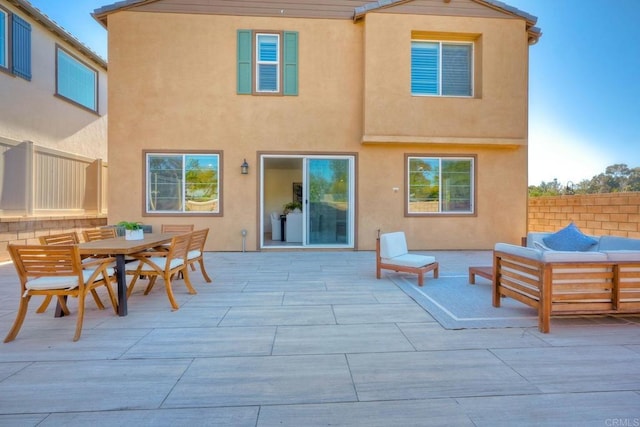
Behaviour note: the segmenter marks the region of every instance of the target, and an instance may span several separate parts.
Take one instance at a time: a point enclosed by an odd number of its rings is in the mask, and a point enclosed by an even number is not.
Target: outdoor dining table
[[[118,312],[119,316],[127,316],[127,291],[125,261],[126,256],[170,242],[175,233],[145,233],[143,239],[137,240],[127,240],[123,237],[91,241],[78,244],[79,251],[81,255],[103,255],[114,256],[116,260],[117,294],[118,298]]]

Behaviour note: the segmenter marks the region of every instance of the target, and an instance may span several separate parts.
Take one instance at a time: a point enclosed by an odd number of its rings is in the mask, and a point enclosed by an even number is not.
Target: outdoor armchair
[[[399,272],[404,272],[413,273],[418,275],[418,285],[423,286],[425,272],[433,271],[434,278],[438,278],[438,272],[439,266],[434,257],[430,256],[415,254],[410,254],[408,251],[404,232],[397,232],[381,234],[378,230],[378,237],[376,243],[376,278],[381,278],[381,269],[387,269]]]
[[[203,256],[204,254],[204,248],[209,230],[208,228],[192,232],[190,244],[188,249],[187,262],[191,267],[194,272],[195,270],[195,264],[199,263],[201,272],[206,282],[210,283],[211,280],[205,269]]]
[[[68,316],[69,312],[66,302],[66,296],[78,297],[78,309],[75,334],[73,340],[77,341],[80,337],[82,329],[86,296],[88,292],[95,292],[96,288],[105,286],[115,312],[117,315],[117,300],[110,283],[115,282],[114,269],[107,266],[113,259],[107,258],[95,260],[88,264],[82,264],[77,245],[9,245],[9,251],[19,277],[21,290],[19,308],[15,321],[4,342],[8,342],[14,340],[18,334],[26,316],[29,301],[33,295],[42,295],[49,299],[56,296],[63,312]]]
[[[194,224],[162,224],[161,227],[161,233],[186,233],[190,232],[194,230]]]
[[[127,297],[129,297],[138,279],[143,277],[148,278],[149,281],[144,293],[146,295],[151,291],[158,277],[163,278],[168,298],[173,309],[178,310],[179,306],[175,299],[172,287],[172,278],[179,273],[182,273],[185,285],[191,295],[197,293],[191,284],[188,273],[187,255],[191,238],[191,233],[187,233],[174,236],[167,250],[152,250],[140,252],[131,256],[139,261],[137,267],[133,269],[127,269],[127,274],[134,276],[128,287],[127,293]]]
[[[77,245],[80,241],[77,233],[75,231],[69,232],[40,236],[39,239],[41,245]],[[37,313],[41,313],[45,312],[53,296],[47,295],[44,300],[36,311]],[[95,290],[91,290],[91,293],[95,302],[99,309],[103,309],[105,308],[99,296]],[[93,261],[85,256],[83,262],[83,263]]]
[[[113,238],[117,238],[117,231],[115,227],[105,227],[107,228],[89,229],[83,231],[83,236],[85,241],[88,242],[97,240],[101,240]]]

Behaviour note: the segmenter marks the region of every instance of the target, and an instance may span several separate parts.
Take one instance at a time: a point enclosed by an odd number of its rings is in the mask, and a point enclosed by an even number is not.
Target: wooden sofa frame
[[[432,270],[434,279],[438,279],[439,264],[436,262],[420,267],[413,267],[395,264],[386,263],[382,262],[380,251],[380,237],[378,236],[376,240],[376,275],[377,279],[381,279],[381,270],[383,269],[392,270],[396,272],[404,272],[416,274],[418,275],[418,285],[423,287],[424,281],[424,274]]]
[[[555,262],[544,262],[500,251],[494,251],[493,276],[493,307],[500,307],[501,297],[510,297],[536,309],[538,313],[538,329],[545,334],[550,331],[550,319],[552,315],[605,314],[625,314],[640,313],[640,261]]]

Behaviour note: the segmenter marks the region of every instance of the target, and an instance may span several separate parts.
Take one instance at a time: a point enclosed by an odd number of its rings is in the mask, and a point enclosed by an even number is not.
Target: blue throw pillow
[[[596,244],[597,240],[583,234],[574,223],[570,223],[567,227],[555,233],[544,238],[543,239],[544,244],[551,249],[559,251],[586,251]]]

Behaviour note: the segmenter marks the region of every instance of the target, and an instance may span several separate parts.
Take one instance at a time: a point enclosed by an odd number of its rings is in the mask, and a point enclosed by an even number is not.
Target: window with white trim
[[[269,31],[237,30],[237,94],[242,95],[271,95],[298,96],[298,32],[292,31]]]
[[[256,36],[256,65],[255,76],[256,80],[255,85],[257,92],[279,93],[280,83],[280,34],[268,34],[258,33]]]
[[[145,152],[145,181],[146,195],[145,210],[146,214],[182,214],[221,215],[221,152],[212,151],[210,152],[191,152],[187,153],[171,152]]]
[[[447,42],[414,40],[411,44],[411,95],[450,96],[469,97],[473,96],[472,78],[473,74],[473,43],[463,42]]]
[[[79,60],[60,46],[56,46],[56,95],[94,112],[98,113],[98,72],[94,69],[86,65]]]
[[[407,200],[406,211],[408,215],[441,214],[474,214],[475,186],[475,157],[429,157],[407,156]]]

